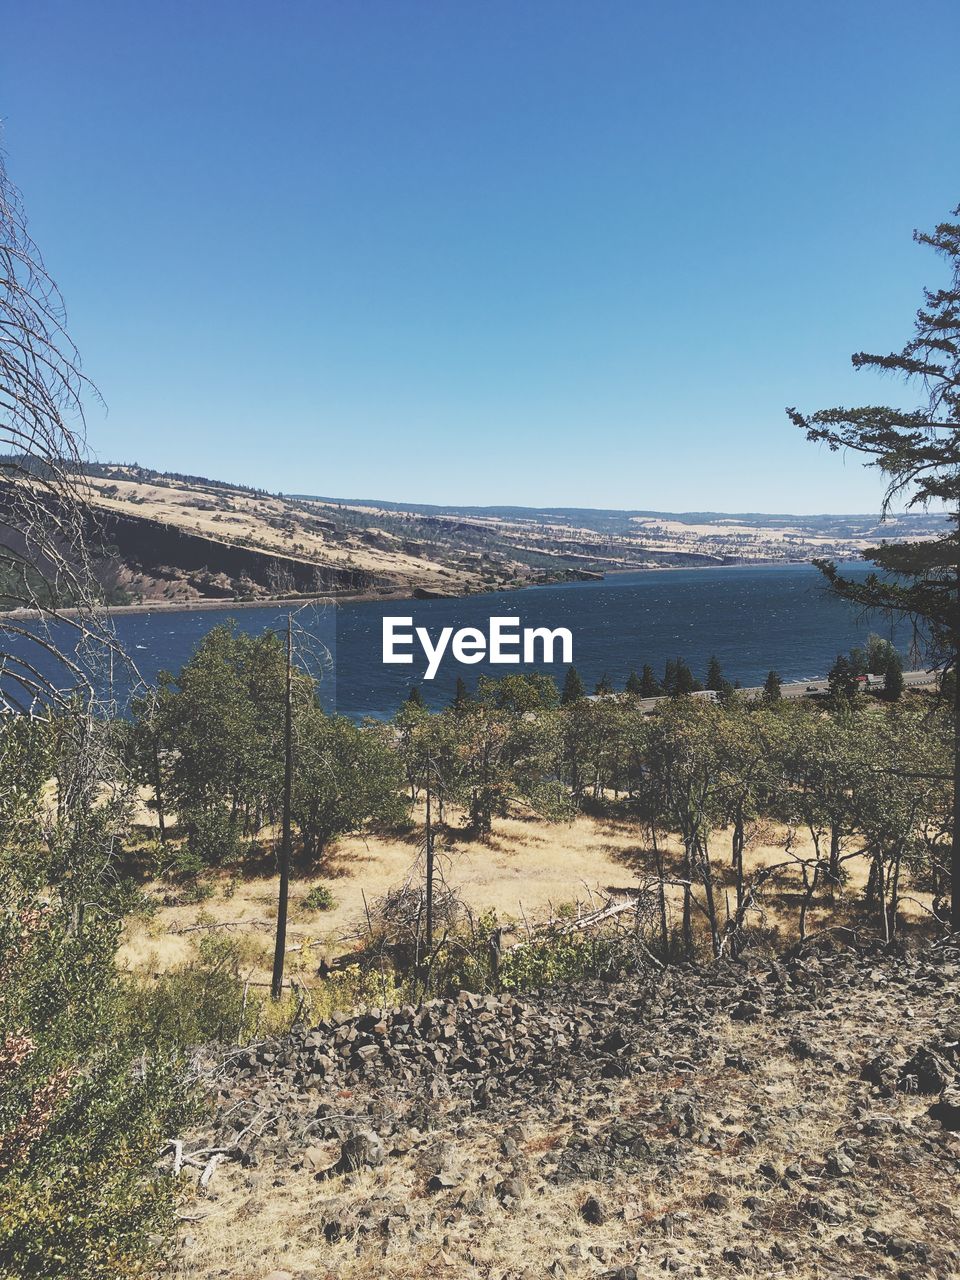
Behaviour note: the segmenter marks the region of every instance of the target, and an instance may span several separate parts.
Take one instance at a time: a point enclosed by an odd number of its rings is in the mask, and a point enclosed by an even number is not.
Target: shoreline
[[[110,615],[136,615],[224,610],[228,611],[265,608],[282,609],[321,605],[417,600],[415,586],[378,591],[376,590],[252,600],[230,600],[208,596],[186,601],[148,601],[131,604],[103,606],[103,611]],[[609,569],[593,577],[575,578],[505,587],[482,592],[459,593],[435,597],[439,599],[465,599],[485,595],[499,595],[539,588],[602,580],[637,573],[664,573],[695,570],[723,571],[750,568],[795,568],[812,566],[811,560],[750,560],[720,564],[677,564]],[[0,626],[3,619],[68,618],[80,616],[81,611],[72,606],[52,612],[21,607],[13,610],[0,611]],[[860,560],[841,560],[837,564],[859,564]]]
[[[383,599],[411,599],[413,594],[399,587],[396,592],[356,592],[339,595],[320,594],[307,596],[269,598],[256,600],[243,600],[206,597],[185,601],[156,601],[117,605],[102,605],[101,611],[110,615],[141,615],[155,613],[170,613],[267,608],[289,608],[320,604],[326,605]],[[0,612],[0,624],[3,618],[20,619],[46,618],[50,620],[80,616],[81,611],[75,607],[68,607],[54,611],[22,608]]]

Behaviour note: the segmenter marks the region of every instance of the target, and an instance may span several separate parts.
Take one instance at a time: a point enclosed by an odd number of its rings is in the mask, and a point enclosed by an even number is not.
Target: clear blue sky
[[[903,398],[899,388],[850,371],[850,351],[901,346],[925,284],[942,278],[938,261],[909,238],[960,202],[960,137],[956,66],[960,10],[955,1],[640,0],[289,0],[35,1],[5,7],[0,100],[9,169],[25,195],[32,229],[67,299],[72,331],[110,412],[90,411],[90,443],[97,456],[298,491],[438,502],[817,512],[876,510],[878,477],[804,442],[782,409]]]

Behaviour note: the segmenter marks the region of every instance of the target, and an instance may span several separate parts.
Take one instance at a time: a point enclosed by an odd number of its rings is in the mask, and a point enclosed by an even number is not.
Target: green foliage
[[[850,449],[861,454],[888,479],[884,510],[895,498],[906,497],[908,507],[945,504],[954,513],[960,505],[960,470],[957,465],[957,419],[960,401],[960,224],[946,221],[930,233],[914,233],[915,241],[931,247],[947,262],[949,278],[943,287],[924,291],[924,305],[916,312],[914,336],[899,353],[883,354],[856,353],[852,358],[853,367],[894,373],[917,386],[920,404],[913,410],[883,406],[826,409],[807,416],[791,408],[787,415],[813,442],[826,443],[831,450]],[[832,563],[818,562],[836,594],[863,607],[910,618],[925,628],[932,649],[952,661],[957,656],[960,630],[956,601],[956,566],[960,559],[960,527],[952,519],[938,538],[921,542],[880,545],[863,553],[881,572],[846,580]]]
[[[865,650],[867,672],[876,675],[883,675],[892,661],[899,659],[899,655],[891,641],[872,632],[867,639]]]
[[[382,725],[358,726],[346,718],[326,715],[317,704],[304,709],[298,717],[292,804],[293,816],[300,830],[306,855],[319,858],[332,838],[357,830],[370,821],[390,826],[405,820],[408,806],[401,794],[403,779],[400,760]]]
[[[196,942],[194,956],[187,962],[160,975],[156,980],[145,978],[125,978],[123,985],[122,1016],[125,1036],[132,1044],[169,1054],[211,1041],[227,1044],[241,1043],[252,1034],[256,1025],[257,1003],[244,998],[243,966],[249,968],[251,959],[242,940],[212,933]]]
[[[570,666],[566,673],[560,702],[564,706],[568,706],[586,697],[586,689],[579,674],[574,666]]]
[[[194,810],[186,809],[182,811],[182,823],[188,834],[185,849],[178,854],[178,869],[185,870],[189,866],[201,868],[235,860],[242,848],[240,820],[224,808],[209,807]]]
[[[646,698],[661,696],[664,692],[663,686],[655,678],[652,667],[648,664],[644,664],[642,671],[639,693],[641,697]]]
[[[240,837],[254,835],[277,814],[282,789],[284,704],[286,683],[286,654],[283,642],[272,630],[255,637],[236,632],[232,626],[219,626],[209,631],[176,678],[163,674],[156,688],[135,703],[130,755],[139,780],[152,786],[158,812],[174,809],[191,846],[205,861],[213,863],[234,857],[239,851]],[[309,707],[316,701],[314,682],[298,671],[293,677],[296,708]]]
[[[768,672],[764,685],[764,698],[767,703],[775,703],[780,701],[782,697],[782,679],[777,671],[772,670]]]
[[[518,992],[532,991],[603,976],[609,977],[627,970],[635,959],[625,939],[612,931],[587,933],[565,927],[575,914],[575,908],[558,909],[556,925],[538,932],[499,953],[496,984],[499,989]],[[465,989],[479,991],[490,989],[494,977],[490,962],[490,943],[499,926],[496,913],[486,912],[477,919],[469,932],[461,931],[441,960],[435,972],[434,990]]]
[[[333,910],[337,904],[333,894],[327,885],[320,883],[313,886],[304,897],[301,904],[303,911],[324,911]]]
[[[452,704],[455,709],[461,709],[467,704],[470,698],[469,692],[466,684],[462,677],[458,676],[457,678],[454,699]]]
[[[528,942],[507,951],[502,958],[499,971],[500,985],[505,989],[520,992],[567,984],[601,976],[610,976],[628,964],[621,941],[615,937],[569,931],[565,932],[559,927],[538,934]]]
[[[886,354],[855,353],[853,367],[894,373],[916,387],[920,403],[912,410],[888,406],[837,407],[806,415],[789,408],[788,415],[812,442],[826,443],[831,450],[854,450],[884,474],[887,484],[883,507],[885,513],[895,499],[906,500],[906,508],[934,506],[950,513],[941,534],[931,540],[875,546],[862,553],[878,570],[856,579],[844,578],[833,562],[817,562],[835,594],[861,608],[910,620],[934,659],[955,668],[960,660],[960,610],[957,598],[957,566],[960,562],[960,467],[958,463],[958,422],[960,418],[960,224],[960,206],[951,212],[955,221],[940,223],[932,233],[913,233],[916,241],[932,248],[948,264],[948,278],[940,288],[924,290],[924,303],[915,314],[913,338],[898,352]],[[960,932],[960,830],[952,830],[951,885],[951,926]],[[960,806],[960,703],[954,703],[956,745],[952,767],[955,813]],[[894,671],[890,676],[890,698],[897,697],[900,681]]]
[[[167,1134],[184,1121],[188,1101],[173,1060],[131,1039],[124,1014],[122,984],[114,964],[120,913],[129,897],[128,886],[111,874],[122,796],[117,791],[109,728],[82,717],[65,721],[4,721],[0,726],[0,771],[7,785],[0,796],[0,1262],[1,1276],[81,1280],[142,1274],[152,1232],[164,1233],[171,1221],[170,1182],[159,1178],[152,1165]],[[54,768],[59,784],[55,825],[48,826],[41,798],[48,768]]]
[[[527,674],[511,675],[497,679],[481,675],[477,690],[477,700],[493,707],[519,715],[554,708],[559,704],[560,694],[552,677],[545,673],[536,672]]]
[[[687,662],[681,657],[674,660],[667,660],[665,667],[665,674],[663,684],[664,692],[670,696],[677,697],[683,696],[699,691],[702,687],[694,678]]]
[[[859,691],[858,664],[843,654],[839,654],[828,673],[828,685],[830,697],[835,707],[842,707],[848,704],[855,698]]]
[[[152,786],[158,815],[175,808],[180,830],[187,838],[174,859],[174,871],[194,875],[201,867],[234,861],[250,847],[248,839],[279,818],[283,781],[283,733],[287,659],[284,645],[273,631],[253,638],[224,625],[210,631],[176,678],[163,675],[157,687],[135,703],[130,749],[137,780]],[[406,814],[399,793],[403,781],[397,757],[376,727],[359,728],[344,719],[323,714],[314,682],[306,673],[293,672],[294,787],[293,808],[307,854],[317,857],[333,837],[359,829],[366,821],[401,822]],[[427,715],[421,700],[410,697],[404,715]]]
[[[192,904],[198,904],[209,900],[215,895],[215,888],[211,882],[198,878],[194,878],[187,881],[181,893],[182,902]]]
[[[203,872],[207,865],[202,856],[190,843],[178,847],[164,870],[169,877],[189,879],[198,876]]]

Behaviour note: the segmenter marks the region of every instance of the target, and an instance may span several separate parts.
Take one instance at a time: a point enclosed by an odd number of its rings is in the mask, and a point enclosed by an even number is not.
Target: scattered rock
[[[944,1088],[953,1074],[941,1055],[921,1046],[904,1065],[900,1073],[898,1084],[900,1089],[906,1092],[925,1094],[939,1094]]]
[[[581,1216],[588,1224],[596,1226],[602,1225],[607,1219],[607,1210],[602,1200],[595,1196],[589,1196],[580,1209]]]
[[[339,1174],[356,1172],[366,1167],[376,1167],[384,1162],[384,1146],[378,1135],[371,1130],[364,1130],[346,1139],[342,1145],[340,1157],[332,1172]]]
[[[250,1192],[260,1201],[298,1169],[349,1175],[316,1210],[315,1232],[332,1245],[349,1240],[376,1275],[380,1259],[416,1247],[438,1249],[464,1277],[479,1275],[465,1242],[520,1206],[532,1234],[544,1230],[540,1196],[547,1187],[570,1186],[583,1223],[596,1228],[619,1218],[620,1232],[584,1231],[573,1254],[558,1239],[551,1274],[625,1280],[669,1270],[693,1280],[733,1275],[791,1274],[811,1250],[832,1275],[880,1273],[864,1263],[865,1249],[883,1255],[891,1276],[960,1275],[960,1260],[943,1234],[932,1233],[924,1200],[912,1201],[913,1229],[925,1244],[864,1230],[903,1201],[904,1185],[930,1188],[930,1203],[948,1204],[960,1161],[960,1054],[952,1015],[960,989],[960,951],[917,950],[904,958],[827,942],[804,945],[773,963],[749,952],[704,969],[683,966],[528,996],[463,994],[414,1006],[341,1015],[243,1050],[217,1065],[212,1124],[196,1140],[195,1151],[224,1146],[259,1179]],[[404,1165],[401,1178],[350,1179],[388,1161]],[[912,1094],[930,1099],[929,1112],[919,1110]],[[616,1241],[630,1236],[633,1254]]]

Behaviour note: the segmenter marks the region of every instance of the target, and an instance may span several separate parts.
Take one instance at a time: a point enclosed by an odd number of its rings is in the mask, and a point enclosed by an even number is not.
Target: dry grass
[[[895,1138],[878,1137],[850,1180],[823,1178],[823,1160],[845,1138],[860,1139],[860,1115],[894,1115],[899,1125],[923,1124],[929,1100],[906,1094],[880,1102],[858,1078],[857,1064],[873,1045],[899,1036],[897,1002],[869,984],[837,1007],[800,1015],[795,1022],[746,1025],[706,1014],[698,1027],[671,1019],[657,1050],[680,1058],[708,1041],[709,1052],[696,1071],[673,1068],[628,1079],[605,1091],[589,1088],[579,1107],[548,1120],[548,1099],[517,1100],[513,1115],[448,1117],[438,1101],[431,1130],[417,1151],[392,1155],[378,1170],[320,1180],[295,1157],[269,1158],[257,1169],[225,1166],[206,1192],[188,1196],[177,1273],[184,1280],[261,1280],[276,1268],[299,1280],[422,1280],[440,1275],[469,1280],[519,1280],[534,1276],[593,1275],[630,1263],[643,1280],[674,1272],[683,1278],[864,1276],[934,1280],[931,1268],[903,1265],[861,1243],[864,1226],[904,1239],[949,1245],[960,1236],[960,1203],[948,1160],[898,1161]],[[638,1122],[658,1144],[670,1143],[671,1124],[658,1122],[661,1103],[674,1097],[696,1099],[696,1131],[685,1143],[658,1146],[659,1155],[637,1170],[616,1169],[602,1184],[583,1178],[559,1184],[553,1178],[562,1149],[576,1134],[603,1130],[612,1122]],[[502,1205],[493,1190],[515,1159],[500,1146],[505,1136],[515,1138],[526,1174],[518,1200]],[[794,1029],[831,1050],[821,1062],[799,1061],[787,1046]],[[812,1194],[841,1205],[845,1221],[823,1224],[802,1207]],[[441,1159],[459,1172],[455,1189],[431,1196],[425,1183]],[[580,1210],[590,1195],[600,1196],[607,1214],[601,1226],[586,1223]],[[922,1039],[934,1003],[919,1007],[907,1038]],[[723,1248],[760,1245],[759,1257],[720,1261]],[[331,1222],[358,1225],[339,1243],[325,1240],[324,1225]],[[339,1143],[324,1143],[324,1164],[336,1160]],[[783,1244],[788,1264],[775,1263],[768,1250]],[[750,1060],[749,1070],[731,1064],[731,1059]]]
[[[487,841],[468,840],[455,826],[439,847],[445,878],[474,912],[495,911],[501,921],[513,922],[518,930],[551,917],[562,904],[600,902],[608,893],[629,893],[655,877],[655,860],[635,823],[579,815],[571,822],[549,823],[534,818],[498,818]],[[308,972],[350,950],[368,904],[405,882],[417,862],[420,827],[404,838],[378,835],[344,837],[329,851],[318,874],[293,880],[287,944],[300,949],[289,956],[291,972]],[[189,959],[195,939],[211,925],[226,926],[232,935],[247,937],[262,956],[250,973],[256,981],[266,978],[270,937],[275,923],[278,885],[276,875],[237,875],[235,868],[206,873],[205,880],[214,887],[214,896],[200,903],[160,906],[152,920],[131,920],[120,955],[121,963],[139,972],[161,972]],[[765,895],[762,909],[752,914],[750,923],[795,938],[802,885],[798,869],[787,871]],[[807,917],[808,934],[828,924],[845,923],[855,917],[868,873],[865,859],[846,863],[849,879],[845,897],[834,902],[820,894]],[[784,861],[784,831],[769,823],[758,829],[745,854],[746,873]],[[722,912],[724,895],[734,902],[734,877],[729,865],[729,834],[719,831],[712,844]],[[307,911],[301,904],[316,883],[326,884],[337,902],[333,911]],[[930,897],[918,894],[919,902],[904,901],[901,914],[912,924],[920,920]],[[664,843],[668,862],[679,863],[680,849],[675,838]],[[811,843],[801,839],[792,846],[798,856],[812,855]],[[161,901],[163,890],[150,890]],[[672,891],[674,907],[680,895]]]
[[[269,1193],[262,1189],[263,1177],[230,1170],[211,1202],[204,1201],[193,1211],[209,1213],[196,1227],[195,1244],[187,1250],[181,1275],[190,1280],[219,1276],[231,1280],[259,1280],[275,1269],[325,1280],[373,1280],[373,1276],[397,1280],[426,1280],[430,1277],[549,1275],[547,1268],[558,1256],[570,1260],[572,1247],[584,1255],[599,1244],[611,1254],[627,1247],[636,1234],[636,1220],[618,1218],[600,1230],[587,1226],[579,1216],[579,1204],[595,1189],[609,1199],[607,1190],[587,1184],[559,1187],[546,1184],[525,1192],[507,1214],[491,1209],[491,1216],[453,1212],[443,1226],[431,1221],[432,1204],[423,1197],[421,1173],[407,1160],[384,1170],[366,1171],[337,1186],[317,1182],[311,1171],[271,1172]],[[355,1240],[328,1245],[320,1227],[340,1198],[354,1206],[365,1201],[392,1207],[407,1201],[414,1219],[421,1218],[425,1241],[413,1246],[406,1240],[376,1259],[357,1251]],[[639,1213],[662,1215],[666,1207],[653,1190],[625,1192],[623,1201]],[[477,1135],[470,1155],[496,1163],[499,1154],[494,1134]],[[462,1182],[461,1192],[468,1199],[489,1198],[489,1190],[474,1173]]]
[[[490,841],[478,842],[454,833],[437,846],[447,881],[475,911],[495,910],[501,919],[539,921],[555,907],[611,888],[628,889],[641,883],[642,874],[629,864],[637,855],[637,830],[625,824],[605,823],[581,816],[569,823],[550,824],[513,818],[498,819]],[[322,874],[294,880],[291,892],[289,943],[323,942],[312,950],[316,960],[340,955],[370,902],[405,882],[417,860],[418,832],[409,837],[359,836],[342,838],[323,860]],[[203,903],[160,907],[151,921],[136,920],[130,923],[120,958],[128,967],[153,971],[171,967],[190,956],[192,933],[178,932],[201,923],[237,923],[235,932],[259,934],[276,918],[277,876],[245,877],[234,881],[230,870],[208,873],[206,879],[215,886],[214,896]],[[336,899],[336,908],[325,912],[303,911],[301,903],[316,883],[326,883]]]
[[[395,536],[376,529],[375,546],[364,539],[364,530],[347,528],[336,535],[317,527],[310,510],[280,498],[225,489],[210,490],[171,480],[158,484],[115,478],[90,478],[89,483],[92,503],[108,511],[161,521],[188,533],[229,543],[240,543],[310,563],[368,571],[391,579],[401,586],[419,585],[439,590],[450,590],[452,585],[481,589],[484,584],[478,572],[459,563],[455,573],[439,554],[411,554]],[[317,503],[316,516],[323,518],[332,514]]]
[[[511,1115],[447,1113],[443,1094],[433,1103],[430,1130],[374,1171],[320,1180],[298,1155],[267,1156],[259,1167],[222,1166],[207,1191],[187,1191],[175,1272],[183,1280],[262,1280],[276,1269],[295,1280],[520,1280],[529,1276],[596,1275],[630,1263],[643,1280],[674,1271],[682,1277],[795,1277],[799,1280],[854,1274],[896,1278],[899,1264],[851,1240],[849,1227],[812,1222],[802,1205],[807,1192],[785,1177],[788,1166],[801,1169],[806,1188],[816,1183],[826,1154],[844,1134],[855,1136],[867,1088],[858,1078],[857,1062],[901,1033],[900,1013],[882,984],[868,983],[839,1010],[828,1005],[784,1023],[742,1024],[712,1013],[693,1020],[672,1014],[650,1029],[671,1060],[696,1059],[697,1072],[672,1065],[616,1083],[608,1092],[552,1113],[550,1095],[517,1104]],[[452,836],[447,844],[448,878],[475,909],[494,908],[503,917],[542,919],[563,902],[636,887],[652,876],[653,858],[630,824],[580,816],[569,823],[500,819],[486,844]],[[327,860],[324,879],[339,900],[335,912],[306,915],[299,905],[313,881],[299,881],[294,888],[290,941],[325,940],[310,956],[335,955],[368,901],[404,880],[416,855],[418,831],[407,838],[343,839]],[[877,1147],[877,1164],[859,1166],[852,1186],[836,1185],[846,1204],[876,1203],[865,1221],[898,1237],[949,1240],[959,1231],[956,1190],[941,1166],[927,1165],[911,1191],[912,1166],[887,1170],[887,1148]],[[584,1178],[558,1183],[554,1177],[561,1154],[578,1132],[602,1130],[613,1121],[641,1121],[664,1143],[670,1135],[656,1120],[663,1099],[685,1097],[693,1088],[698,1098],[698,1132],[676,1156],[629,1172],[619,1169],[601,1185]],[[131,966],[161,967],[187,957],[191,935],[168,932],[203,920],[232,920],[265,962],[277,883],[267,876],[239,882],[234,895],[195,906],[162,907],[149,928],[134,926],[123,953]],[[761,923],[795,937],[799,878],[793,871],[772,891]],[[516,1138],[526,1173],[521,1196],[502,1204],[494,1188],[510,1171],[502,1145],[505,1134]],[[758,829],[747,856],[748,870],[783,860],[782,830]],[[455,1190],[431,1196],[425,1185],[445,1151],[460,1172]],[[798,1060],[787,1045],[794,1029],[831,1050],[824,1061]],[[843,918],[848,906],[822,901],[810,915],[809,929]],[[918,1118],[930,1101],[899,1094],[895,1106],[900,1124]],[[720,1262],[720,1249],[743,1242],[764,1245],[762,1257]],[[714,847],[718,878],[732,886],[728,840],[719,832]],[[602,1226],[588,1225],[580,1210],[592,1193],[602,1197],[607,1217]],[[906,1028],[920,1041],[932,1006],[915,1005],[917,1016]],[[792,1248],[794,1260],[770,1268],[774,1240]],[[862,892],[865,869],[853,862],[848,894],[851,901]],[[321,1142],[321,1168],[335,1163],[340,1144]],[[337,1222],[353,1224],[343,1240],[331,1240],[323,1228]],[[348,1089],[336,1095],[346,1113],[361,1105]],[[761,1168],[785,1172],[783,1185],[769,1184]],[[824,1264],[834,1250],[843,1261],[840,1270]],[[842,1075],[833,1070],[835,1055],[848,1060]],[[731,1062],[749,1058],[748,1070]]]

